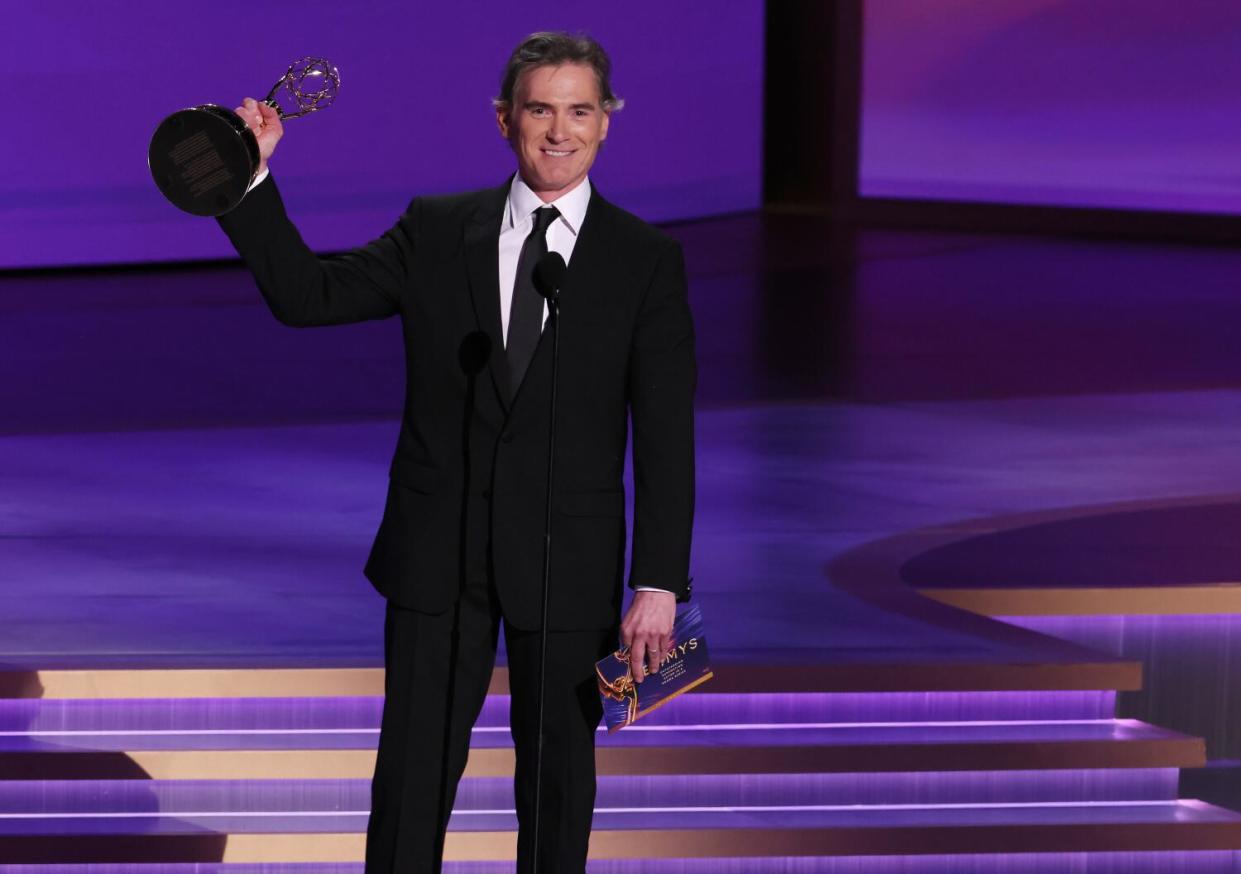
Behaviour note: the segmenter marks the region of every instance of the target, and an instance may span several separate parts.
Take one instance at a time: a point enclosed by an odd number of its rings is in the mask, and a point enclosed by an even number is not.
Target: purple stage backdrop
[[[9,132],[0,155],[0,268],[214,258],[233,254],[213,221],[184,216],[162,200],[146,169],[146,143],[161,117],[183,106],[212,101],[234,106],[244,95],[262,97],[291,60],[309,54],[330,57],[342,71],[341,97],[327,113],[291,122],[273,165],[292,213],[312,247],[342,250],[385,231],[414,194],[445,192],[498,184],[513,167],[512,155],[498,134],[490,106],[507,53],[523,35],[538,29],[586,30],[600,39],[614,57],[614,88],[628,103],[616,117],[592,178],[607,197],[653,221],[756,208],[760,200],[763,2],[732,0],[725,6],[637,0],[621,6],[536,0],[520,3],[467,0],[444,4],[398,0],[358,3],[321,0],[215,0],[208,4],[139,0],[104,4],[82,1],[11,5],[4,14],[0,80],[4,81]]]
[[[1241,210],[1241,2],[1216,0],[865,0],[864,83],[860,187],[865,196],[1231,213]]]

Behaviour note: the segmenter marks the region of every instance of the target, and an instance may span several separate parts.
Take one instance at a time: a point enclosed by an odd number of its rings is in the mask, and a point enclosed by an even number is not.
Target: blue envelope
[[[698,605],[693,605],[678,617],[674,624],[672,648],[665,654],[658,672],[652,675],[646,663],[641,667],[648,675],[642,684],[633,683],[628,647],[623,647],[597,663],[596,672],[604,710],[604,717],[610,733],[616,731],[634,722],[667,702],[712,678],[701,614]]]

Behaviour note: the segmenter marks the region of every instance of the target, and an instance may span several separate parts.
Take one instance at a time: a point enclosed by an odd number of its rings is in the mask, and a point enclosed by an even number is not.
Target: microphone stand
[[[549,427],[542,590],[537,720],[537,736],[531,866],[531,874],[537,874],[539,867],[539,853],[541,818],[541,794],[545,715],[545,699],[552,530],[553,512],[553,477],[555,457],[557,394],[559,355],[559,286],[566,268],[564,258],[552,251],[536,264],[533,274],[535,288],[547,301],[552,337],[552,378],[550,396]]]

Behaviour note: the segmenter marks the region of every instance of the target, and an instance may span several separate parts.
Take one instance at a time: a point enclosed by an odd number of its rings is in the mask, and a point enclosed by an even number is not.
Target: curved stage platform
[[[824,229],[745,217],[683,225],[702,346],[698,515],[693,568],[718,670],[714,681],[622,734],[600,737],[600,790],[590,872],[901,874],[1229,872],[1241,871],[1241,814],[1183,795],[1178,773],[1208,763],[1203,739],[1117,713],[1117,699],[1142,687],[1141,662],[932,601],[908,585],[920,562],[944,569],[941,550],[997,530],[996,519],[1073,515],[1081,505],[1198,506],[1241,491],[1241,472],[1228,466],[1241,431],[1241,398],[1183,375],[1183,389],[1119,395],[1103,373],[1083,371],[1082,392],[1066,391],[1054,369],[1045,396],[1032,395],[1025,371],[999,355],[969,393],[942,389],[972,363],[958,342],[918,363],[891,347],[882,312],[929,260],[974,258],[980,288],[1012,242],[896,234],[815,249],[798,238]],[[209,269],[0,279],[0,339],[40,386],[6,382],[0,400],[20,413],[0,433],[0,624],[0,872],[359,872],[380,702],[382,604],[359,574],[381,505],[400,386],[394,325],[294,333],[271,322],[239,270]],[[503,667],[478,725],[448,844],[449,872],[501,872],[515,845]],[[1080,257],[1123,261],[1123,251],[1062,244]],[[1031,264],[1056,244],[1031,241]],[[808,334],[807,317],[837,328]]]

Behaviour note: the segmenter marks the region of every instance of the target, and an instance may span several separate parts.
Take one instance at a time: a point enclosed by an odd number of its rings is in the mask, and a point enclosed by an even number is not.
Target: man
[[[517,174],[498,188],[454,196],[415,199],[392,229],[368,245],[337,258],[316,259],[289,222],[266,165],[283,131],[275,111],[248,98],[237,111],[257,135],[263,160],[257,182],[240,207],[220,220],[277,318],[290,326],[327,325],[400,315],[406,348],[407,394],[384,514],[365,572],[388,603],[385,628],[385,701],[368,832],[367,872],[438,872],[447,820],[495,659],[498,629],[504,626],[511,695],[510,723],[517,755],[518,871],[531,871],[543,541],[552,352],[544,304],[532,285],[532,267],[546,250],[559,251],[569,264],[562,285],[561,339],[541,817],[538,872],[583,871],[595,792],[593,739],[601,714],[592,663],[614,648],[620,614],[625,533],[622,475],[628,425],[634,438],[635,516],[630,586],[638,590],[618,630],[639,663],[655,668],[669,645],[676,601],[689,598],[688,561],[693,502],[693,331],[679,244],[601,198],[587,177],[619,102],[611,92],[609,59],[594,39],[542,32],[524,40],[511,55],[495,105],[498,128],[516,154]]]

